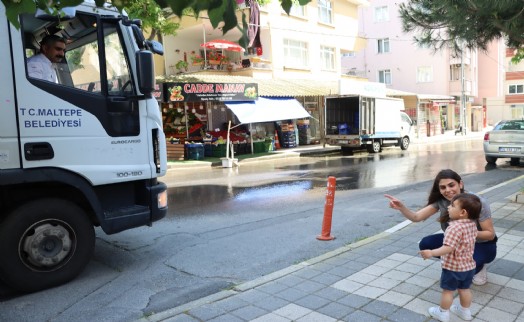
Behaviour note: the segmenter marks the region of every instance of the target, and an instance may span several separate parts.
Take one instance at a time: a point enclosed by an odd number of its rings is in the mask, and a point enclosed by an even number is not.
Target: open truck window
[[[130,68],[129,57],[126,53],[125,42],[122,33],[122,20],[93,14],[77,12],[74,17],[64,20],[31,14],[25,14],[21,16],[21,25],[28,80],[34,85],[73,104],[80,106],[97,117],[103,125],[109,135],[116,137],[138,135],[140,130],[139,124],[137,90]],[[65,51],[61,49],[57,55],[64,56],[59,61],[52,64],[53,71],[35,73],[34,66],[29,63],[34,55],[38,55],[42,46],[42,40],[52,34],[65,42]],[[51,61],[43,59],[44,63],[51,66]]]
[[[134,86],[132,82],[129,66],[118,30],[117,23],[100,23],[95,15],[83,14],[77,14],[74,18],[64,21],[50,21],[27,14],[22,16],[21,21],[24,38],[26,60],[40,52],[42,39],[47,35],[56,35],[64,39],[66,43],[66,49],[64,57],[61,62],[53,64],[58,80],[57,84],[97,94],[113,96],[134,96]],[[103,39],[104,53],[100,52],[99,38]],[[96,26],[103,26],[102,33]],[[29,69],[27,77],[32,77]],[[105,57],[105,61],[101,61],[100,57]],[[104,89],[103,83],[107,84]]]

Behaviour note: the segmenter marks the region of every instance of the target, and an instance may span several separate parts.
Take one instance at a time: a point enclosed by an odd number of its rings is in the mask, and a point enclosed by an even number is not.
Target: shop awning
[[[251,123],[268,122],[292,119],[297,119],[310,117],[310,115],[296,99],[292,98],[267,98],[259,97],[257,101],[243,102],[226,102],[225,104],[236,116],[241,123]]]

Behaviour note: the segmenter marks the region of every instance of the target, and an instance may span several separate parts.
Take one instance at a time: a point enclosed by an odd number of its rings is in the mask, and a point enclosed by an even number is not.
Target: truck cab
[[[152,94],[155,84],[154,76],[153,53],[162,54],[161,44],[144,40],[139,23],[109,7],[96,7],[94,3],[85,3],[54,16],[41,11],[20,15],[20,27],[7,23],[5,6],[0,3],[0,31],[4,36],[1,41],[0,54],[4,61],[0,66],[0,93],[2,100],[0,111],[0,251],[4,257],[0,264],[0,278],[14,289],[25,292],[35,291],[67,282],[79,274],[89,261],[93,251],[95,238],[94,227],[100,227],[107,234],[151,224],[167,214],[167,186],[156,179],[165,174],[167,169],[165,139],[163,132],[160,109]],[[36,77],[28,67],[28,61],[40,52],[44,36],[54,35],[64,40],[65,51],[60,62],[51,63],[56,79]]]

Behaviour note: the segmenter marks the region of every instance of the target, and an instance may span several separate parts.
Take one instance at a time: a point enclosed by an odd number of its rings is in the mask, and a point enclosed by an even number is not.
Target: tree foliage
[[[147,3],[147,1],[154,1],[157,5],[159,9],[170,9],[177,17],[183,17],[185,10],[191,9],[195,14],[197,18],[201,12],[207,11],[211,23],[214,28],[221,27],[224,34],[230,30],[237,28],[241,30],[243,35],[241,45],[247,44],[247,29],[248,25],[245,13],[242,16],[242,22],[239,22],[236,15],[237,7],[237,0],[132,0],[112,0],[110,3],[120,10],[127,8],[133,8],[139,3]],[[80,5],[83,1],[81,0],[1,0],[6,8],[6,14],[9,21],[18,27],[18,15],[22,13],[30,13],[35,12],[37,8],[46,10],[50,13],[59,13],[61,8]],[[305,5],[312,0],[278,0],[285,12],[289,13],[292,5],[298,1],[298,4]],[[152,6],[146,5],[146,10],[138,9],[145,15],[149,15],[151,10],[155,11]],[[104,5],[105,0],[95,0],[96,5],[100,7]],[[267,3],[270,0],[260,0],[259,2]],[[152,23],[151,28],[156,28]],[[154,13],[151,17],[155,17]]]
[[[151,40],[157,37],[162,41],[161,37],[164,35],[175,35],[179,27],[179,23],[174,22],[169,18],[172,14],[171,9],[163,9],[159,7],[157,3],[152,0],[129,0],[130,4],[126,5],[125,10],[131,18],[137,18],[141,20],[144,29],[150,31],[148,39]]]
[[[419,45],[429,46],[438,50],[447,47],[453,48],[456,52],[460,52],[462,43],[468,49],[478,48],[485,51],[490,42],[497,39],[504,38],[508,47],[513,48],[521,48],[524,43],[524,1],[520,0],[411,0],[399,5],[404,32],[412,32],[416,33],[415,40]]]

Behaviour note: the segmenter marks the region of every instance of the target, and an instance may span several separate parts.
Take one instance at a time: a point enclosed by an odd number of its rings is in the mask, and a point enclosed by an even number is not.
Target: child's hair
[[[482,204],[480,198],[474,194],[468,193],[462,193],[455,196],[451,199],[451,203],[457,200],[461,207],[461,208],[466,210],[468,214],[468,218],[474,220],[478,219],[480,217],[480,213],[482,208]]]

